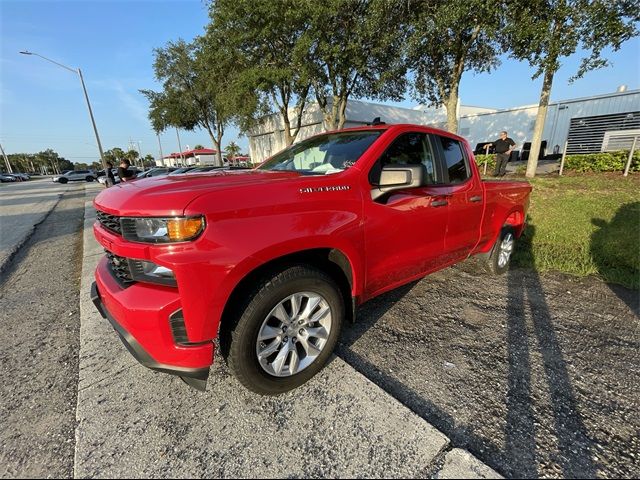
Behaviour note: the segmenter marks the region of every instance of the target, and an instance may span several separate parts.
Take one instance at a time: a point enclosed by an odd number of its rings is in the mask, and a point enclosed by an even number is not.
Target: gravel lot
[[[465,448],[506,477],[640,477],[640,335],[637,292],[609,286],[594,278],[579,279],[557,274],[538,275],[535,271],[515,270],[500,278],[477,274],[472,260],[375,299],[363,306],[358,313],[359,322],[344,331],[338,355],[451,438],[453,446]]]

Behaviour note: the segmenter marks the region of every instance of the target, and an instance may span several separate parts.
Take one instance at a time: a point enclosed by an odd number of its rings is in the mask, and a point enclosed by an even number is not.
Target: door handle
[[[448,205],[448,201],[444,200],[436,200],[431,202],[431,206],[435,207],[439,207]]]
[[[469,200],[470,202],[474,202],[474,203],[482,201],[482,196],[472,196],[474,197],[470,197]]]

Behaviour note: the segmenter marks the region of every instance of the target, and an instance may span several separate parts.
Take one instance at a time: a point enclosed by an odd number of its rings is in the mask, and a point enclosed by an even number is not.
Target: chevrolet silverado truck
[[[482,181],[468,142],[454,134],[422,126],[381,124],[320,134],[288,147],[252,170],[163,176],[122,184],[102,191],[93,202],[98,215],[93,234],[107,252],[97,266],[91,296],[98,310],[110,322],[134,357],[146,367],[180,376],[189,386],[204,390],[216,349],[226,360],[231,371],[245,387],[261,394],[274,395],[293,389],[310,379],[324,366],[335,347],[343,323],[354,319],[356,307],[373,297],[478,254],[490,273],[506,272],[516,239],[523,233],[531,188],[527,182]]]

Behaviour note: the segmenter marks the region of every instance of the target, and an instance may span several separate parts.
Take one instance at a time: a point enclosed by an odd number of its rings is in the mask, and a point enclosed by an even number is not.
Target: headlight
[[[204,229],[205,223],[204,217],[199,216],[197,217],[182,217],[160,218],[155,217],[145,218],[139,218],[125,217],[121,218],[122,233],[124,238],[132,241],[154,243],[165,243],[180,242],[192,240],[198,237]]]

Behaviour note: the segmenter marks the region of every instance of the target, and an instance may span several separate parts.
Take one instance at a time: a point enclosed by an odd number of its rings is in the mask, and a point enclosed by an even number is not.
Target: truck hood
[[[171,175],[141,179],[119,184],[106,189],[99,194],[94,201],[94,206],[98,209],[114,215],[125,216],[173,216],[182,215],[187,205],[200,196],[215,190],[234,189],[257,184],[279,182],[299,178],[300,174],[293,172],[271,172],[255,170],[245,171],[224,171],[189,174]]]

